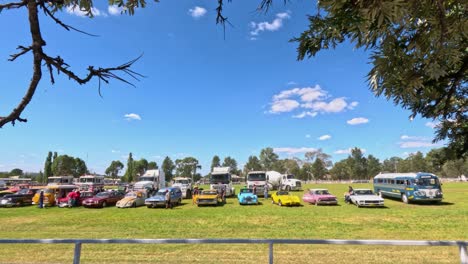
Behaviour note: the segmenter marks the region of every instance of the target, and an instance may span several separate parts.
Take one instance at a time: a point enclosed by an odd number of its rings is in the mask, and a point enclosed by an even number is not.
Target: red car
[[[304,194],[303,199],[304,202],[317,205],[337,205],[337,197],[329,193],[327,189],[309,189],[307,193]]]
[[[82,191],[84,192],[80,192],[80,197],[76,203],[76,206],[81,206],[83,201],[88,198],[94,197],[93,196],[93,192],[87,191]],[[60,198],[58,201],[58,206],[61,207],[69,207],[69,197],[67,196],[68,197]]]
[[[109,205],[114,205],[120,200],[124,197],[124,193],[116,191],[104,191],[106,192],[101,192],[90,198],[84,199],[81,204],[85,207],[90,208],[90,207],[97,208],[101,208],[105,207]]]

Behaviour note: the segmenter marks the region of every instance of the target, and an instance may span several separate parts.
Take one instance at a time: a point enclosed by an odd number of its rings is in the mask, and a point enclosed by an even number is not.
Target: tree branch
[[[9,61],[13,61],[17,59],[19,57],[23,55],[32,50],[32,46],[26,47],[20,45],[16,48],[22,51],[21,52],[11,55],[10,54],[10,59],[7,60]]]
[[[20,2],[13,2],[4,4],[0,4],[0,12],[4,9],[10,9],[19,8],[27,5],[28,0],[24,0]]]

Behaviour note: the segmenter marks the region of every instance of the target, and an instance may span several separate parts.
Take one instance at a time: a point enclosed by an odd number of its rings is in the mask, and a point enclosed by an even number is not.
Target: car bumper
[[[209,199],[205,200],[197,200],[197,204],[200,205],[216,205],[218,204],[218,200],[210,200],[212,199],[208,200]]]
[[[145,202],[145,205],[151,207],[163,207],[167,204],[166,203],[165,201],[148,201],[150,202]]]
[[[95,208],[102,207],[102,204],[88,203],[90,204],[86,203],[83,203],[83,206],[87,208]]]
[[[254,204],[258,204],[258,200],[242,200],[238,202],[240,203],[238,204],[249,205]]]
[[[328,200],[324,201],[318,201],[318,204],[321,205],[337,205],[338,203],[338,201],[336,200]]]

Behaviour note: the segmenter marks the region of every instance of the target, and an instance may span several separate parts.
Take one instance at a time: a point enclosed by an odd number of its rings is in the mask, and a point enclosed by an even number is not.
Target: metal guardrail
[[[432,241],[410,240],[339,240],[335,239],[327,240],[276,239],[275,239],[0,239],[0,244],[75,244],[73,264],[80,264],[81,248],[82,244],[269,244],[269,263],[273,264],[273,245],[276,244],[331,245],[379,245],[402,246],[457,246],[459,249],[461,264],[468,264],[468,241]]]

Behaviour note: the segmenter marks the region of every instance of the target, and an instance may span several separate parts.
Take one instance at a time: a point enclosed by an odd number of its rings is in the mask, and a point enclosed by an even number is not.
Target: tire
[[[272,204],[275,204],[274,200],[272,200]]]
[[[383,195],[381,191],[379,190],[378,192],[378,196],[382,198],[383,198]]]
[[[186,198],[189,199],[191,198],[191,191],[189,190],[187,190],[186,194]]]
[[[101,206],[102,206],[102,208],[106,207],[107,205],[108,204],[104,201]]]
[[[177,203],[177,205],[180,205],[181,203],[181,199],[180,197]]]
[[[281,208],[282,205],[281,200],[279,200],[278,203],[278,204]]]
[[[135,201],[132,205],[133,208],[136,208],[137,206]]]
[[[291,192],[291,188],[288,184],[288,186],[286,186],[285,190],[289,192],[290,190]]]
[[[315,202],[315,206],[318,206],[319,204],[317,199]]]
[[[406,194],[403,193],[401,196],[401,199],[403,203],[408,204],[409,202],[408,198],[407,198]]]
[[[147,205],[147,208],[150,209],[153,207],[151,205]]]

